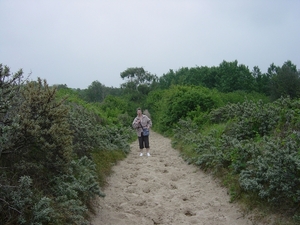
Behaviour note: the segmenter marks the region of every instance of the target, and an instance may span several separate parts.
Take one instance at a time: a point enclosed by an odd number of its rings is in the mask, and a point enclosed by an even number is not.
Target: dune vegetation
[[[173,145],[187,162],[195,165],[219,178],[223,185],[227,187],[232,201],[239,201],[249,210],[258,209],[267,215],[272,214],[279,214],[278,224],[299,224],[300,217],[300,72],[290,60],[281,66],[271,65],[266,73],[262,73],[257,66],[251,72],[246,65],[240,65],[237,61],[229,62],[223,61],[218,67],[205,67],[183,68],[176,71],[171,70],[159,77],[141,68],[129,68],[119,74],[124,81],[120,88],[107,87],[96,80],[86,89],[74,89],[61,84],[49,86],[46,80],[40,79],[33,81],[24,78],[22,70],[12,75],[8,66],[0,65],[0,223],[5,225],[12,224],[89,224],[89,216],[93,209],[96,196],[104,197],[105,177],[110,174],[110,169],[116,162],[125,158],[130,150],[130,143],[137,138],[131,126],[137,107],[149,110],[155,131],[171,139]]]

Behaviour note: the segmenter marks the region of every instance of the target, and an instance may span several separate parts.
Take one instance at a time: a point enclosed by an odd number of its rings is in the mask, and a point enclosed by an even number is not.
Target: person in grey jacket
[[[145,128],[149,130],[152,125],[152,123],[151,119],[147,116],[143,114],[141,108],[138,108],[137,111],[137,115],[135,119],[133,121],[132,125],[136,130],[139,142],[140,154],[140,156],[143,156],[143,149],[146,148],[147,156],[150,156],[149,133],[148,135],[144,135],[143,128]]]

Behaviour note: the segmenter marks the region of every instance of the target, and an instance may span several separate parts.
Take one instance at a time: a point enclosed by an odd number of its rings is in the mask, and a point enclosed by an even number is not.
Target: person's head
[[[140,116],[142,115],[142,111],[141,108],[137,108],[137,115]]]

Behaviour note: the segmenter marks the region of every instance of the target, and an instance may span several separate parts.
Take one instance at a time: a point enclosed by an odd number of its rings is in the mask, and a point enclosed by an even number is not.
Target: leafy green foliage
[[[177,71],[170,70],[159,79],[142,68],[129,68],[121,73],[121,78],[128,80],[119,89],[107,88],[98,81],[93,82],[86,90],[70,89],[65,85],[60,85],[55,88],[49,87],[45,81],[29,82],[25,83],[22,79],[22,70],[12,76],[8,67],[0,66],[0,224],[88,224],[87,213],[91,206],[92,199],[97,195],[104,196],[99,185],[105,185],[105,176],[109,175],[111,166],[119,160],[124,158],[130,149],[128,142],[136,137],[131,127],[132,117],[137,107],[150,110],[155,129],[165,134],[174,135],[173,145],[182,150],[183,156],[189,163],[193,163],[220,176],[228,187],[233,201],[244,195],[254,196],[271,205],[294,213],[293,219],[299,221],[299,207],[300,202],[299,189],[299,137],[300,125],[299,76],[296,66],[288,61],[281,67],[271,64],[266,74],[262,73],[256,66],[251,73],[245,65],[238,65],[238,61],[230,62],[223,61],[218,67],[207,67],[182,68]],[[271,95],[275,102],[269,103],[267,96]],[[292,98],[279,98],[282,96],[289,96]]]
[[[103,85],[98,81],[94,81],[87,89],[85,93],[86,93],[85,97],[88,102],[102,102],[105,98],[106,95],[105,90],[105,86]]]
[[[247,167],[240,173],[240,182],[241,186],[244,190],[254,192],[262,198],[276,205],[287,206],[297,206],[300,201],[300,194],[299,190],[300,184],[300,180],[299,176],[300,172],[299,141],[299,135],[290,135],[285,138],[269,139],[265,138],[260,147],[261,154],[257,157],[253,158],[247,162]]]
[[[55,196],[53,204],[55,205],[55,210],[58,214],[57,217],[58,223],[65,224],[89,224],[87,220],[83,216],[87,212],[87,208],[85,204],[93,199],[95,195],[104,196],[104,193],[101,192],[97,181],[97,177],[95,164],[91,160],[86,157],[83,157],[78,160],[73,160],[70,165],[68,173],[58,177],[54,180],[55,184],[53,188],[53,193],[55,193]]]
[[[255,103],[251,101],[246,101],[246,102],[234,104],[230,104],[211,112],[212,120],[214,121],[217,119],[219,122],[221,117],[217,118],[221,111],[222,113],[221,119],[226,120],[232,119],[236,122],[230,124],[225,131],[225,133],[230,135],[235,134],[237,139],[241,140],[245,139],[254,138],[258,135],[261,136],[268,135],[275,127],[281,118],[279,117],[281,109],[272,104],[265,104],[261,101]]]
[[[0,155],[5,154],[12,145],[11,139],[14,135],[14,131],[18,126],[18,122],[19,118],[16,113],[15,107],[19,102],[18,98],[20,86],[22,83],[23,74],[22,69],[15,74],[10,74],[10,70],[7,66],[3,66],[0,63]]]
[[[120,73],[121,78],[126,80],[126,82],[120,85],[123,92],[129,101],[130,102],[135,102],[139,104],[143,102],[145,99],[148,93],[156,87],[158,78],[157,77],[157,76],[152,74],[147,71],[145,71],[143,67],[131,67]]]
[[[120,88],[108,87],[102,84],[97,80],[91,83],[91,85],[89,85],[87,89],[82,89],[84,90],[78,89],[73,89],[72,91],[77,93],[79,98],[83,100],[90,103],[96,103],[96,102],[100,103],[104,101],[108,96],[120,96],[122,95],[122,91]],[[65,86],[58,86],[58,90],[63,89],[69,89]]]
[[[239,90],[247,92],[256,91],[255,86],[256,81],[247,67],[243,64],[239,65],[237,60],[232,62],[228,62],[224,61],[217,67],[212,67],[210,68],[206,66],[190,68],[182,68],[175,72],[171,70],[159,78],[159,87],[163,89],[169,88],[173,85],[190,85],[203,86],[209,88],[215,88],[222,92],[231,92]]]
[[[148,86],[149,86],[154,82],[158,79],[157,78],[156,75],[153,75],[146,71],[145,71],[143,67],[137,67],[135,68],[131,67],[120,73],[121,78],[124,79],[126,78],[127,79],[134,83],[135,87],[135,89],[139,87],[137,86],[144,84]]]
[[[100,152],[106,151],[108,155],[112,155],[116,152],[122,152],[123,159],[129,151],[129,141],[133,136],[133,130],[122,122],[118,121],[119,115],[124,119],[125,111],[118,110],[109,117],[104,117],[109,114],[107,108],[103,107],[98,103],[88,103],[80,99],[78,92],[64,87],[57,93],[55,88],[49,87],[47,83],[40,79],[23,84],[21,71],[15,75],[11,75],[8,68],[1,66],[0,101],[0,126],[1,138],[0,167],[0,224],[89,224],[87,214],[92,201],[96,195],[105,196],[100,190],[99,181],[104,173],[100,165],[103,161],[98,162],[92,161],[98,159],[95,155],[101,156]],[[104,166],[111,167],[110,161],[115,162],[112,158],[107,160]],[[70,99],[65,98],[67,93]],[[110,103],[111,107],[114,101]]]
[[[223,61],[219,66],[219,82],[217,86],[219,91],[224,92],[230,92],[238,90],[250,91],[254,91],[254,78],[251,74],[248,68],[244,65],[238,65],[237,59],[233,62],[229,62]]]
[[[270,84],[270,92],[272,99],[276,100],[282,96],[286,97],[288,96],[292,98],[296,98],[300,97],[300,71],[297,71],[297,70],[296,66],[290,61],[286,61],[280,69],[279,66],[276,70],[276,73],[272,76]]]
[[[19,127],[16,134],[14,136],[13,142],[15,143],[15,147],[19,149],[13,156],[15,159],[19,160],[26,159],[22,165],[28,168],[32,167],[32,170],[47,171],[54,176],[63,172],[68,168],[68,164],[71,158],[72,148],[72,137],[67,118],[68,109],[64,106],[62,101],[56,101],[55,96],[55,89],[49,88],[45,80],[44,82],[40,79],[36,82],[28,82],[26,86],[23,87],[21,92],[22,96],[22,102],[17,112],[20,117]],[[39,178],[42,175],[37,174]]]
[[[33,192],[31,187],[32,183],[32,179],[28,176],[22,176],[14,186],[8,185],[1,185],[0,194],[1,192],[1,202],[0,207],[1,211],[1,222],[11,221],[15,223],[19,223],[22,224],[26,222],[26,217],[30,214],[30,210],[28,207],[34,201],[33,196]],[[1,182],[5,181],[2,176]]]
[[[128,116],[127,112],[126,112],[124,100],[118,97],[110,96],[105,99],[103,103],[99,104],[95,103],[88,103],[81,101],[76,93],[71,91],[67,96],[74,96],[67,100],[69,108],[69,121],[70,127],[73,133],[73,151],[80,157],[85,156],[91,157],[91,153],[96,150],[121,150],[128,154],[130,149],[128,142],[133,136],[133,131],[131,128],[132,118]]]
[[[155,112],[155,117],[158,123],[156,127],[161,131],[166,131],[172,129],[175,124],[181,119],[189,117],[193,120],[194,119],[198,118],[198,122],[200,122],[203,114],[220,105],[222,101],[216,91],[212,91],[208,89],[203,87],[185,86],[173,86],[169,89],[164,91],[158,91],[151,94],[148,99],[147,104],[150,110]]]
[[[256,195],[262,201],[267,201],[270,205],[289,212],[293,211],[297,215],[300,198],[299,192],[300,182],[300,157],[299,153],[300,145],[300,115],[299,117],[300,104],[299,100],[292,100],[289,98],[281,98],[272,103],[246,101],[242,103],[232,104],[230,103],[222,107],[212,110],[206,118],[210,121],[201,131],[197,124],[190,120],[180,120],[174,132],[174,139],[173,144],[182,150],[184,156],[188,162],[196,164],[205,170],[209,170],[222,177],[230,189],[232,200],[239,198],[239,196],[248,194],[252,196]],[[185,154],[185,149],[191,149],[192,147],[193,153],[191,154],[190,150]]]
[[[256,65],[251,72],[246,65],[240,64],[239,65],[237,60],[231,62],[224,61],[217,66],[209,67],[205,66],[188,68],[184,67],[176,71],[171,70],[159,78],[157,86],[161,89],[168,89],[173,85],[189,85],[203,86],[212,89],[214,88],[221,92],[226,93],[241,91],[246,93],[257,92],[265,95],[271,97],[272,100],[276,100],[282,96],[289,96],[293,98],[299,97],[300,84],[299,77],[300,79],[299,72],[294,64],[290,61],[285,62],[281,67],[271,64],[266,73],[262,73]]]
[[[19,181],[19,185],[14,187],[12,191],[4,187],[3,191],[8,191],[1,194],[6,197],[7,202],[3,205],[2,210],[8,212],[8,208],[14,207],[12,208],[21,215],[17,216],[13,216],[13,214],[6,213],[2,220],[20,224],[28,224],[32,223],[37,224],[89,224],[88,220],[84,216],[87,212],[86,202],[89,202],[96,195],[104,196],[104,194],[100,191],[97,179],[95,164],[86,157],[80,159],[75,161],[71,161],[70,166],[67,173],[55,178],[49,188],[51,192],[51,197],[41,196],[35,191],[37,191],[33,186],[33,181],[30,177],[26,176],[21,177]]]
[[[240,91],[229,93],[221,93],[214,89],[210,89],[199,86],[173,86],[167,90],[157,90],[150,93],[147,98],[146,106],[152,113],[155,124],[155,128],[162,132],[171,132],[172,129],[180,119],[190,118],[190,119],[198,124],[198,126],[202,126],[209,121],[209,113],[214,109],[219,109],[215,112],[216,118],[220,120],[225,115],[220,116],[217,112],[223,109],[219,108],[229,102],[236,103],[245,101],[245,99],[252,99],[256,102],[259,99],[264,99],[263,102],[267,102],[266,97],[256,93],[247,93]]]

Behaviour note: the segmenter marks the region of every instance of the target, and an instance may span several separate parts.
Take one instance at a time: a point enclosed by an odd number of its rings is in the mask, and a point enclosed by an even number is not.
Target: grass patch
[[[230,195],[230,202],[232,203],[239,199],[240,199],[242,193],[238,180],[238,175],[232,174],[229,170],[223,169],[221,170],[217,172],[219,173],[214,174],[222,183],[222,185],[226,187],[228,191],[229,197]]]
[[[186,157],[191,158],[195,157],[196,155],[197,157],[197,153],[194,150],[194,146],[193,144],[189,144],[189,145],[183,143],[179,141],[173,140],[172,143],[172,147],[178,150],[179,150],[180,153]]]
[[[178,150],[181,156],[187,163],[192,164],[194,163],[194,159],[197,155],[197,154],[194,149],[194,144],[188,144],[184,143],[181,141],[175,140],[173,137],[172,139],[172,146],[173,148]]]
[[[112,170],[112,168],[116,163],[117,162],[124,159],[127,155],[121,150],[102,150],[100,151],[96,151],[92,153],[92,157],[94,162],[96,165],[96,169],[98,177],[98,181],[100,186],[103,187],[106,185],[106,177],[110,175]]]

